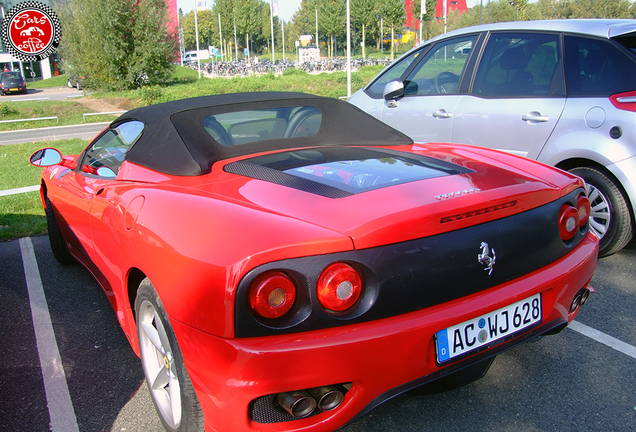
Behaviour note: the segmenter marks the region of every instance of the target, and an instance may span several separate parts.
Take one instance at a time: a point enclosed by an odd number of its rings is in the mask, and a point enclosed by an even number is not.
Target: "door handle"
[[[550,120],[549,116],[544,116],[540,115],[540,113],[533,112],[528,114],[521,117],[522,121],[535,122],[546,122]]]
[[[439,110],[438,110],[433,113],[433,117],[437,118],[441,118],[443,119],[452,117],[451,116],[451,114],[442,109],[441,109]]]

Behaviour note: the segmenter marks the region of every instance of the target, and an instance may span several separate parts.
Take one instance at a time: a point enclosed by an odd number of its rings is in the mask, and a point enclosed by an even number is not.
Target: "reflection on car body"
[[[167,431],[292,430],[333,431],[399,393],[434,382],[461,385],[484,374],[498,353],[540,335],[558,333],[574,319],[590,293],[589,282],[597,262],[598,241],[589,229],[590,204],[581,178],[517,156],[465,145],[421,144],[345,102],[298,93],[245,93],[187,99],[135,109],[118,118],[89,144],[82,154],[62,157],[55,149],[43,149],[32,156],[32,164],[44,167],[40,183],[53,254],[62,263],[81,262],[101,284],[134,351],[140,356],[153,401]]]

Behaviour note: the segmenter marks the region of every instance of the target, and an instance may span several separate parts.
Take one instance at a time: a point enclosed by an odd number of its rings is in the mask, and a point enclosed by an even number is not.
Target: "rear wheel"
[[[621,190],[609,176],[599,169],[592,167],[578,167],[570,170],[570,172],[584,179],[587,185],[589,199],[591,204],[590,227],[593,233],[599,238],[600,246],[599,257],[610,255],[622,249],[633,238],[633,222],[629,207],[628,201]]]
[[[140,351],[142,364],[150,392],[157,411],[165,429],[171,432],[190,432],[203,430],[203,415],[198,400],[184,365],[184,361],[168,317],[156,292],[151,282],[146,278],[142,282],[137,293],[135,304]]]
[[[47,222],[48,235],[52,251],[57,261],[64,265],[72,264],[74,260],[70,253],[59,226],[52,204],[47,196],[45,200],[46,207],[45,211]]]

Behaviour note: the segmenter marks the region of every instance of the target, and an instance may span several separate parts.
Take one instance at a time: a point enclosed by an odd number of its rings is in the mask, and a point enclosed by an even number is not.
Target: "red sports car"
[[[43,149],[32,156],[31,163],[44,167],[40,184],[53,252],[60,263],[80,262],[93,274],[103,288],[134,351],[140,356],[152,397],[167,431],[333,431],[400,393],[435,382],[452,388],[483,376],[496,354],[537,336],[557,333],[573,320],[590,293],[589,282],[597,262],[598,242],[587,226],[590,207],[583,181],[573,175],[520,157],[466,145],[419,144],[349,104],[337,100],[296,93],[255,93],[212,96],[182,100],[131,110],[112,123],[78,156],[61,156],[55,149]]]

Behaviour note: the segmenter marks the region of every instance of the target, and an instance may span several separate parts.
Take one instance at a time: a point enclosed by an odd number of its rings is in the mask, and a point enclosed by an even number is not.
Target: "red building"
[[[437,0],[436,8],[435,12],[435,16],[438,20],[443,19],[444,13],[444,2],[448,3],[447,4],[447,13],[453,10],[457,10],[462,13],[468,10],[466,3],[466,0]],[[418,17],[414,17],[411,11],[411,6],[414,1],[422,1],[420,0],[405,0],[406,10],[406,26],[412,29],[419,29]]]

